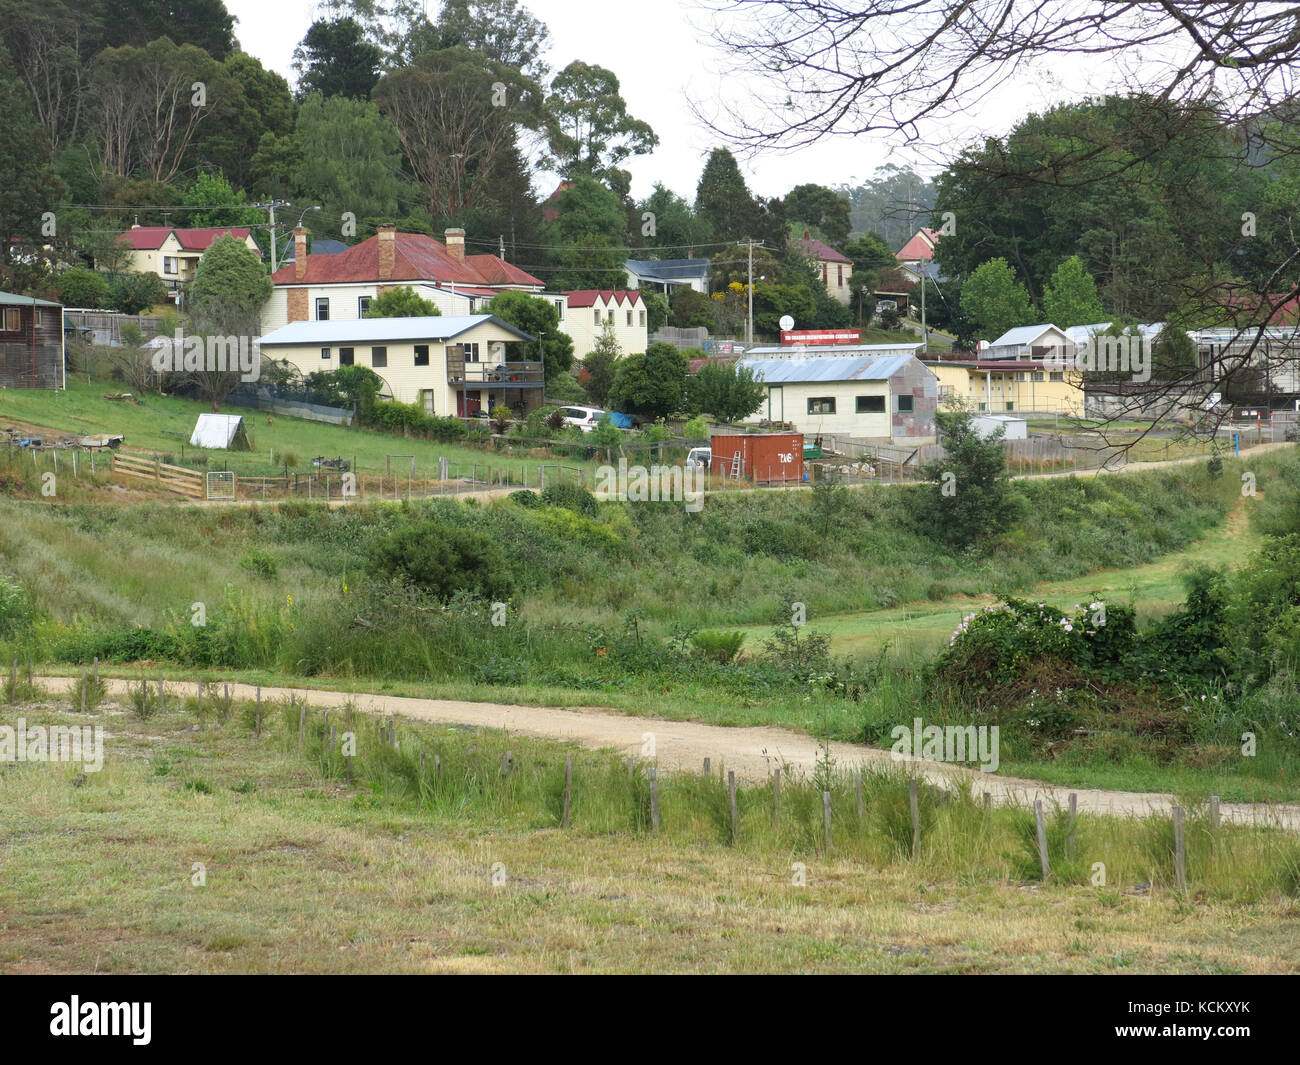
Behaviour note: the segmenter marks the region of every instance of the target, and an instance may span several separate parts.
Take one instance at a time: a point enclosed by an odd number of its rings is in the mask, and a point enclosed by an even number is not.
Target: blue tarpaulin
[[[625,429],[631,428],[632,424],[632,417],[625,414],[610,411],[609,416],[611,424],[616,428]]]

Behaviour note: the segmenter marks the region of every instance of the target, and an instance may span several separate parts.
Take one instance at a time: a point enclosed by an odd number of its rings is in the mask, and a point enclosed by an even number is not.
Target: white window
[[[633,312],[630,308],[626,313],[626,323],[629,328],[633,325]]]
[[[564,320],[564,313],[565,309],[563,300],[555,300],[555,304],[559,317],[560,322]]]
[[[598,308],[594,310],[593,315],[594,324],[598,327],[601,323],[601,314]]]
[[[321,356],[322,360],[329,360],[331,356],[331,349],[328,347],[321,347]]]
[[[646,313],[643,309],[639,313],[639,324],[642,328],[646,326]]]
[[[368,296],[358,297],[358,317],[363,318],[366,316],[371,298]]]
[[[163,256],[163,270],[164,274],[169,274],[174,275],[178,273],[177,264],[177,257]]]

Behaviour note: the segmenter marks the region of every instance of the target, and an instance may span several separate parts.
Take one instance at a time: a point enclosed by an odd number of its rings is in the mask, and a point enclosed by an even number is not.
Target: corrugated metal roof
[[[991,343],[989,347],[999,347],[1030,344],[1048,330],[1064,331],[1049,323],[1043,323],[1010,329]]]
[[[6,292],[0,292],[0,305],[21,306],[30,306],[60,308],[63,304]]]
[[[917,341],[888,344],[867,345],[859,344],[824,344],[806,345],[790,344],[774,346],[770,345],[750,348],[744,354],[748,357],[760,358],[769,356],[802,357],[825,357],[854,355],[865,356],[906,353],[914,353],[922,349],[922,341]]]
[[[840,356],[828,357],[765,359],[744,357],[738,364],[750,369],[766,384],[864,380],[887,380],[904,368],[915,357],[909,354],[847,357]]]
[[[295,345],[321,345],[352,342],[361,343],[412,340],[447,341],[486,323],[493,323],[525,341],[532,341],[536,339],[493,315],[464,315],[460,316],[428,316],[293,322],[262,337],[260,346]]]

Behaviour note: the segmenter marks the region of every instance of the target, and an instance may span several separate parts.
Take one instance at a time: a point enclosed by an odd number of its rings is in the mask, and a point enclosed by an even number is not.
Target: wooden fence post
[[[307,705],[305,700],[304,704],[300,707],[298,737],[299,743],[299,747],[303,746],[305,738],[305,718]]]
[[[774,823],[779,821],[780,816],[781,794],[781,770],[779,767],[774,770],[773,778],[774,782],[774,810],[773,817]]]
[[[707,755],[703,761],[703,771],[706,776],[711,776],[710,759]]]
[[[651,831],[658,833],[660,826],[660,819],[656,768],[652,765],[648,770],[650,797]]]
[[[561,827],[565,829],[569,828],[573,758],[571,754],[566,754],[562,811]]]
[[[909,779],[909,804],[913,834],[912,839],[912,858],[916,859],[919,855],[920,839],[920,821],[918,787],[918,783],[915,777]]]
[[[163,678],[161,675],[158,680],[159,702],[159,706],[160,712],[165,713],[165,683]]]
[[[260,737],[262,729],[262,713],[261,690],[259,685],[255,691],[256,706],[255,715],[255,731],[257,736]]]
[[[81,680],[80,699],[81,713],[84,715],[87,711],[87,694],[88,672],[84,667]]]
[[[1220,798],[1216,795],[1211,795],[1209,799],[1209,812],[1211,829],[1217,835],[1220,825]]]
[[[732,843],[736,842],[738,834],[738,813],[736,793],[735,775],[734,771],[728,771],[728,786],[731,830]]]
[[[1051,874],[1046,835],[1045,823],[1042,800],[1035,799],[1035,814],[1037,843],[1039,854],[1042,877],[1045,881]]]
[[[857,815],[860,822],[864,818],[864,802],[862,778],[862,771],[860,767],[855,770],[855,787],[856,805]]]
[[[822,796],[823,826],[824,832],[824,841],[825,851],[829,852],[831,845],[831,795],[829,791],[823,789]]]
[[[1177,888],[1180,892],[1186,890],[1186,882],[1185,867],[1186,859],[1184,829],[1184,811],[1182,807],[1175,805],[1172,809],[1173,828],[1175,848],[1175,880]]]
[[[1065,848],[1066,858],[1072,857],[1075,849],[1075,825],[1077,814],[1077,794],[1072,792],[1068,797],[1068,827]]]

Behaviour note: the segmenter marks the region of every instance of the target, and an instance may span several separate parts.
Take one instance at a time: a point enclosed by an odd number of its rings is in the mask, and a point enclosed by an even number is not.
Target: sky
[[[633,177],[632,192],[637,200],[648,195],[657,180],[691,201],[706,155],[721,139],[692,115],[691,100],[707,107],[719,95],[724,58],[705,34],[712,15],[693,0],[523,0],[526,7],[549,28],[553,45],[545,58],[554,71],[577,59],[611,69],[619,79],[630,114],[651,124],[661,144],[652,154],[625,162]],[[811,182],[831,186],[860,183],[888,162],[932,175],[934,150],[955,149],[974,136],[1007,132],[1024,114],[1085,93],[1089,87],[1081,71],[1064,83],[1049,74],[1028,74],[982,98],[963,129],[944,130],[945,142],[918,153],[899,141],[838,138],[799,150],[771,152],[752,158],[736,154],[752,192],[764,196],[782,196],[796,185]],[[316,0],[224,0],[236,20],[236,35],[243,50],[294,83],[291,55],[315,17]],[[747,90],[730,80],[725,90],[730,98]],[[431,15],[439,5],[429,0]]]

